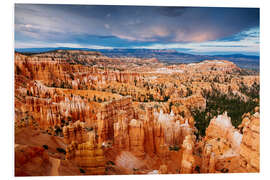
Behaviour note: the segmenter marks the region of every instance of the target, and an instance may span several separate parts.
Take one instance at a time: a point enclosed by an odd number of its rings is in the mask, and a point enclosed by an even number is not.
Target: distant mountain
[[[252,70],[259,71],[259,64],[260,59],[259,56],[255,56],[239,54],[221,55],[197,55],[179,52],[175,50],[153,49],[98,49],[78,48],[56,47],[58,48],[31,48],[15,49],[15,51],[23,53],[40,53],[49,51],[53,51],[58,49],[77,50],[94,51],[98,51],[109,57],[121,57],[125,56],[126,57],[149,58],[156,58],[160,61],[166,63],[172,64],[179,63],[190,63],[199,62],[205,60],[228,60],[233,62],[239,67]]]
[[[41,53],[51,51],[60,50],[58,49],[73,50],[78,50],[93,51],[99,51],[96,49],[80,48],[76,48],[62,47],[58,47],[56,48],[15,48],[16,53],[17,52],[24,53]]]

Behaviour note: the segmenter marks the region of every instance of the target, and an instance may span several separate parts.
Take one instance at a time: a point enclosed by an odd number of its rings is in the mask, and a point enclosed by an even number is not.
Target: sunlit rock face
[[[175,115],[174,114],[172,110],[170,114],[164,114],[162,109],[159,113],[154,113],[154,118],[156,119],[156,123],[155,126],[160,127],[164,133],[164,143],[170,145],[170,144],[174,144],[178,145],[180,144],[181,136],[181,128],[180,121],[176,119]]]
[[[132,119],[129,124],[129,134],[130,150],[135,156],[143,158],[145,154],[144,149],[144,129],[143,124],[142,122],[138,120]]]
[[[121,110],[121,112],[120,110],[117,117],[117,121],[114,124],[114,146],[120,150],[129,150],[129,141],[130,143],[129,134],[129,119],[127,118],[127,114],[126,112]]]
[[[114,135],[114,126],[116,130],[118,130],[117,125],[115,127],[113,123],[117,123],[120,118],[120,123],[123,125],[127,123],[133,118],[134,114],[134,110],[133,110],[130,97],[126,97],[118,100],[116,100],[103,104],[97,115],[97,123],[99,138],[99,143],[101,144],[109,140],[113,140],[113,138],[117,136],[118,136],[117,133],[122,133],[120,132],[116,132],[115,136]],[[122,118],[123,121],[121,121]],[[121,112],[123,113],[118,113]]]
[[[93,132],[89,132],[88,135],[88,141],[87,141],[83,143],[78,143],[74,141],[66,147],[66,159],[73,161],[76,165],[84,170],[86,174],[94,175],[95,174],[104,174],[105,172],[105,160],[103,150],[96,142],[95,137],[95,133]]]
[[[178,103],[179,103],[185,106],[190,110],[197,110],[204,111],[206,107],[206,100],[202,95],[198,94],[195,94],[197,95],[193,95],[185,98],[176,98],[171,102]]]
[[[86,132],[84,123],[79,121],[77,121],[74,123],[71,122],[68,126],[64,126],[63,129],[64,141],[66,144],[70,144],[72,141],[76,142],[80,144],[86,142],[88,139],[87,132]]]
[[[232,160],[230,159],[239,159],[240,145],[242,141],[242,135],[239,130],[238,130],[232,126],[231,119],[226,112],[211,119],[210,123],[206,131],[206,136],[202,139],[201,154],[201,167],[200,172],[204,173],[227,172],[232,171],[228,166]],[[240,172],[239,168],[239,164],[234,164],[234,172]]]
[[[224,173],[233,172],[259,172],[260,168],[259,163],[260,160],[259,155],[259,135],[260,133],[259,128],[260,120],[259,109],[257,106],[254,110],[255,112],[252,116],[251,113],[247,113],[242,116],[242,122],[237,129],[232,126],[230,119],[225,112],[225,113],[216,117],[212,119],[206,131],[206,135],[201,142],[202,144],[201,167],[200,171],[203,173],[211,173],[220,172]]]
[[[227,116],[227,112],[226,112],[223,114],[218,116],[210,121],[210,123],[207,129],[206,130],[206,138],[210,140],[216,138],[223,139],[229,143],[229,147],[230,145],[235,153],[239,153],[240,143],[241,145],[242,139],[242,134],[232,126],[231,122],[231,118]]]
[[[256,113],[252,115],[248,114],[245,117],[245,122],[244,119],[241,125],[239,126],[243,128],[243,137],[242,142],[240,147],[241,167],[243,167],[246,171],[251,172],[259,172],[260,170],[260,120],[260,116],[259,112],[256,112]]]
[[[201,171],[203,173],[214,173],[216,171],[215,168],[215,160],[216,156],[214,152],[213,153],[212,145],[210,144],[206,144],[204,147],[202,154],[202,163],[201,168],[202,166]]]
[[[158,172],[160,174],[168,174],[168,170],[166,165],[161,165]]]
[[[150,107],[148,108],[147,109],[146,116],[145,116],[141,119],[144,119],[143,123],[144,129],[144,136],[145,134],[144,140],[145,138],[144,144],[145,150],[148,154],[152,155],[156,152],[155,148],[155,144],[154,139],[155,138],[154,133],[154,120],[153,109],[154,108]]]
[[[193,155],[194,147],[194,142],[195,138],[191,135],[187,135],[184,140],[182,145],[183,149],[183,152],[181,166],[181,173],[191,173],[193,172],[194,164],[195,160]]]

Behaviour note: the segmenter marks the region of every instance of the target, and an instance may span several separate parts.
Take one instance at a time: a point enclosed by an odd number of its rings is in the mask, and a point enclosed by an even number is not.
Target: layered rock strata
[[[77,121],[74,123],[71,122],[68,126],[64,126],[63,128],[64,142],[67,144],[73,143],[71,142],[73,141],[77,143],[80,144],[87,141],[88,139],[88,137],[87,132],[86,132],[84,123],[79,121]]]
[[[66,149],[66,157],[67,159],[72,161],[87,174],[92,175],[100,175],[105,174],[105,160],[103,150],[100,146],[98,146],[95,140],[95,134],[94,132],[90,132],[91,133],[88,133],[89,137],[88,141],[84,143],[78,144],[79,143],[73,141]]]
[[[254,113],[256,114],[251,115],[247,115],[241,124],[243,128],[243,137],[242,142],[240,146],[240,153],[241,167],[242,167],[248,172],[259,172],[260,170],[260,116],[259,112]]]

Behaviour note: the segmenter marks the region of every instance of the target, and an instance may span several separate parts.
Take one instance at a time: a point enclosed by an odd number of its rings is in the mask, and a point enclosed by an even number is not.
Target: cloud
[[[102,47],[161,47],[190,46],[190,44],[215,42],[222,41],[221,43],[243,41],[243,38],[249,38],[248,41],[253,41],[258,37],[258,33],[249,29],[259,28],[259,8],[226,8],[172,7],[122,6],[106,6],[68,5],[15,4],[15,43],[18,44],[40,42],[51,44],[61,43],[70,44],[80,44],[81,46],[94,45]],[[206,46],[201,46],[198,51],[206,48]]]
[[[241,52],[256,54],[258,54],[259,50],[260,50],[259,41],[259,29],[257,28],[253,28],[235,35],[235,36],[239,37],[237,38],[231,37],[231,39],[235,39],[230,41],[226,40],[222,40],[210,41],[203,42],[181,43],[169,43],[167,44],[157,43],[144,46],[134,46],[131,48],[159,49],[178,49],[185,50],[186,52],[198,54],[203,53],[213,53],[228,52],[232,53]],[[253,34],[253,36],[249,36],[249,34]]]
[[[28,43],[22,42],[24,43],[19,42],[15,44],[15,48],[17,49],[24,48],[50,48],[63,47],[76,48],[80,48],[97,49],[114,49],[111,47],[104,46],[92,45],[84,45],[73,43],[53,43],[35,42],[26,42]]]

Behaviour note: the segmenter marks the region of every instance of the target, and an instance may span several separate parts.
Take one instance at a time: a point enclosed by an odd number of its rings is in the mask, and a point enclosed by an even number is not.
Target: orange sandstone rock
[[[259,146],[260,138],[260,116],[258,112],[256,112],[256,113],[247,117],[248,119],[249,117],[249,121],[248,123],[244,122],[243,125],[244,126],[243,131],[243,139],[240,147],[241,167],[242,167],[248,172],[259,172],[260,170],[260,144]]]
[[[181,173],[192,173],[193,171],[194,162],[195,160],[193,156],[194,144],[194,139],[191,135],[187,135],[189,136],[186,136],[182,146],[183,148],[183,152],[181,164]]]
[[[138,157],[143,158],[145,154],[144,147],[144,129],[143,124],[142,122],[138,120],[132,119],[129,124],[129,134],[130,150],[134,155]]]

